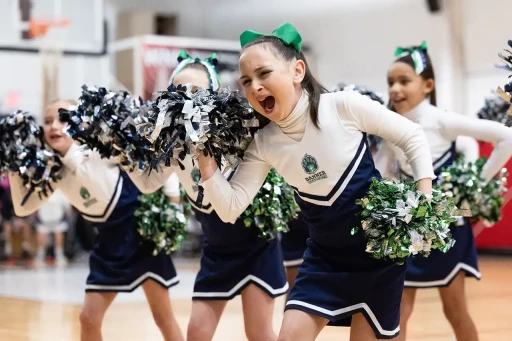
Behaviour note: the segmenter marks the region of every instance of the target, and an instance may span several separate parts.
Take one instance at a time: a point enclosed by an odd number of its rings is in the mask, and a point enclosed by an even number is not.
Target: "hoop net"
[[[59,73],[62,54],[64,43],[66,37],[67,29],[71,21],[68,19],[37,19],[30,19],[29,26],[29,35],[39,44],[39,54],[41,59],[42,75],[42,110],[52,101],[58,99],[59,95]]]

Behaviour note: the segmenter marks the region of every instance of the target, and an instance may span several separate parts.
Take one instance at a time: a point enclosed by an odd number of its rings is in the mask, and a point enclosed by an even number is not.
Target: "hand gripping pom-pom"
[[[277,172],[273,167],[267,176],[263,185],[257,194],[252,203],[243,213],[240,218],[244,220],[245,226],[250,227],[254,225],[259,228],[259,236],[267,240],[275,238],[278,233],[284,233],[288,232],[288,224],[291,220],[296,219],[299,208],[294,199],[294,191]]]
[[[15,113],[0,120],[0,164],[2,173],[14,173],[22,179],[24,185],[27,189],[27,193],[23,199],[21,205],[24,205],[30,196],[35,193],[41,198],[44,196],[49,196],[53,191],[51,185],[51,181],[56,182],[60,179],[59,171],[63,168],[59,158],[52,149],[45,144],[43,134],[42,128],[37,125],[33,117],[21,111]]]
[[[438,178],[436,187],[455,200],[455,204],[459,207],[468,207],[471,211],[471,220],[475,222],[480,220],[488,226],[493,225],[501,219],[501,213],[504,200],[502,194],[507,191],[507,182],[508,172],[506,168],[503,168],[498,175],[485,185],[484,180],[481,176],[482,170],[487,160],[483,156],[473,163],[465,163],[463,156],[454,162],[450,167],[443,169]]]
[[[416,189],[416,182],[407,180],[402,181],[378,180],[374,178],[366,197],[355,202],[363,208],[360,214],[362,231],[368,241],[366,250],[373,258],[391,260],[400,264],[404,263],[406,258],[412,255],[422,255],[427,258],[432,249],[438,249],[443,252],[447,252],[454,244],[449,228],[450,224],[457,221],[455,214],[456,209],[453,199],[449,198],[440,191],[433,190],[432,197],[429,202],[426,196]],[[352,232],[356,234],[360,227],[355,227]]]
[[[187,219],[178,205],[169,202],[167,197],[161,189],[156,192],[149,194],[144,194],[139,197],[140,206],[135,213],[138,224],[138,231],[143,239],[154,244],[154,249],[153,254],[156,255],[163,251],[167,254],[170,254],[178,249],[185,238]]]
[[[150,153],[151,143],[137,133],[135,125],[143,123],[147,112],[150,108],[150,104],[139,98],[132,98],[126,91],[116,92],[111,92],[103,88],[88,87],[84,85],[78,106],[70,110],[59,109],[60,121],[67,122],[66,133],[78,142],[95,150],[104,158],[118,158],[123,169],[127,171],[141,171],[150,168]]]
[[[365,87],[352,84],[351,85],[347,85],[343,83],[339,83],[335,88],[334,91],[354,91],[359,93],[383,105],[385,103],[383,98],[381,95],[366,88]],[[378,151],[380,147],[382,142],[382,138],[376,135],[368,134],[367,137],[370,149],[371,150]]]

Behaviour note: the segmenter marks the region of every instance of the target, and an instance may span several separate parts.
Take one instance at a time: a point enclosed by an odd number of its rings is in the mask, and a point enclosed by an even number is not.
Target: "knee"
[[[209,329],[208,325],[198,319],[192,317],[189,322],[187,330],[187,340],[195,340],[199,341],[204,340],[208,340],[209,335],[213,334],[207,329]]]
[[[276,335],[272,329],[273,328],[249,328],[245,327],[245,333],[248,340],[249,341],[267,341],[274,340],[276,339]]]
[[[459,304],[455,304],[452,302],[448,303],[444,303],[443,306],[443,310],[444,314],[447,319],[452,325],[456,325],[461,321],[462,317],[466,315],[467,313],[466,309],[465,309],[464,305]]]
[[[279,338],[278,336],[277,341],[293,341],[293,339],[288,335],[279,335]]]
[[[82,311],[79,317],[81,326],[83,330],[93,329],[97,329],[101,327],[102,318],[86,310],[82,310]]]
[[[171,324],[172,324],[173,318],[172,314],[170,314],[159,312],[154,312],[152,313],[155,324],[161,329]]]
[[[404,301],[403,300],[400,306],[400,317],[401,323],[407,323],[407,322],[412,314],[414,306],[414,302]]]

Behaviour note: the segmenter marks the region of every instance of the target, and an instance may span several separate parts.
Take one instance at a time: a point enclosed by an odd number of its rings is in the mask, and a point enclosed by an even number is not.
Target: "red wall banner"
[[[512,252],[512,177],[509,175],[508,184],[509,191],[504,194],[505,201],[503,209],[503,214],[502,218],[498,223],[491,227],[487,228],[480,222],[473,225],[473,230],[477,248],[481,250],[499,250]],[[487,157],[491,154],[493,148],[492,144],[488,143],[480,142],[480,155]],[[512,159],[510,159],[505,166],[512,174]]]

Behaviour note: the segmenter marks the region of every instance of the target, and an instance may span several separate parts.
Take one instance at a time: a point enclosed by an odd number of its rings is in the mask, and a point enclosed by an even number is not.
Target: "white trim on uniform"
[[[80,213],[87,221],[102,223],[108,221],[109,218],[113,211],[116,207],[120,197],[122,193],[124,180],[120,172],[119,176],[115,191],[115,192],[108,205],[103,213],[99,215],[93,215],[86,213],[80,211]]]
[[[473,274],[476,278],[481,279],[481,274],[478,270],[467,264],[463,263],[458,263],[446,278],[439,280],[425,282],[421,281],[405,281],[404,285],[410,287],[425,287],[444,286],[448,284],[458,273],[461,269],[469,272]]]
[[[203,297],[229,297],[236,293],[238,290],[249,282],[254,282],[260,285],[273,295],[277,295],[282,294],[288,291],[289,287],[288,283],[286,282],[284,287],[275,289],[273,288],[267,283],[261,279],[253,275],[248,275],[237,284],[233,288],[227,292],[194,292],[192,296],[196,298]]]
[[[380,334],[387,336],[393,336],[397,334],[400,330],[400,326],[391,331],[384,330],[381,326],[376,317],[372,311],[366,303],[360,303],[347,307],[339,309],[333,311],[304,302],[296,300],[288,301],[286,305],[296,305],[305,307],[333,317],[352,311],[360,309],[364,309],[369,316],[375,326],[378,330]]]
[[[452,153],[450,152],[446,153],[445,154],[441,159],[440,159],[436,161],[433,165],[434,170],[436,170],[443,165],[451,158],[453,157]]]
[[[86,284],[86,290],[112,290],[129,291],[133,290],[138,286],[144,281],[149,278],[154,280],[167,287],[169,287],[179,282],[179,278],[177,275],[169,280],[165,280],[160,276],[151,272],[147,272],[141,276],[130,284],[126,285],[104,285]]]
[[[283,261],[283,265],[286,267],[295,267],[301,265],[303,262],[303,258],[299,258],[301,259],[289,260],[287,260]]]

